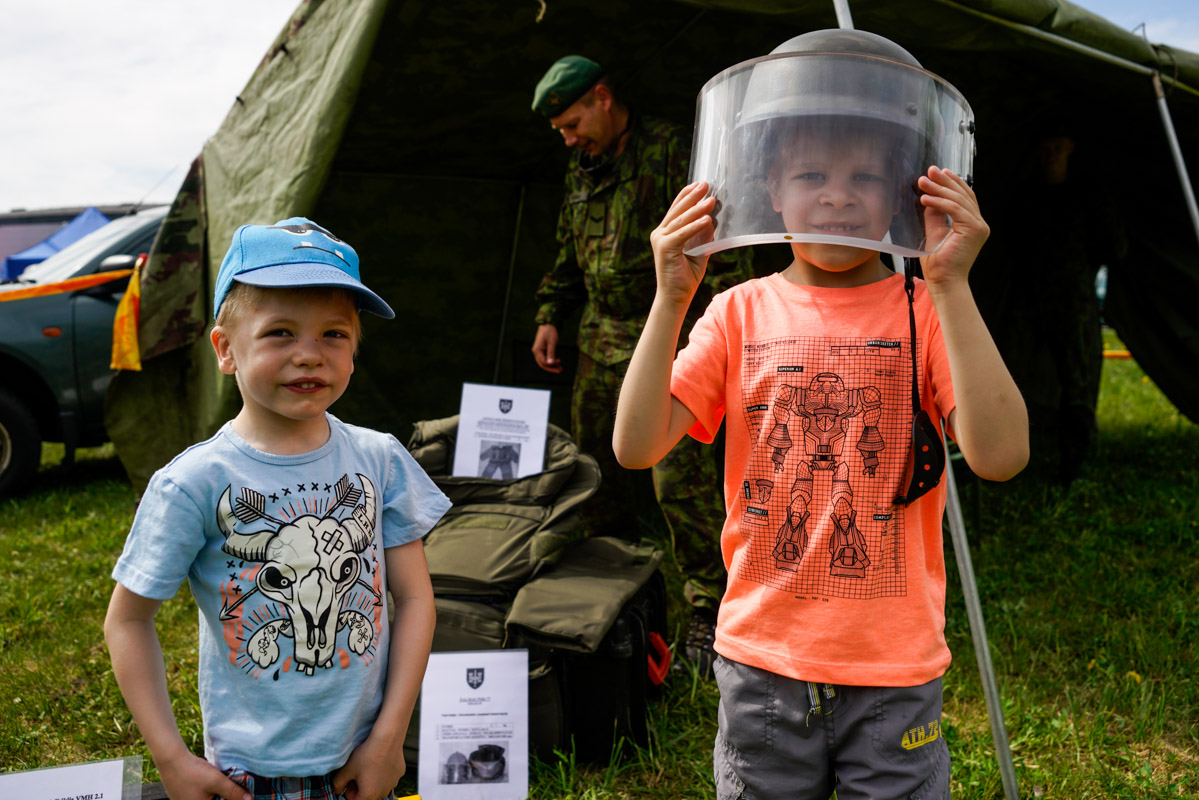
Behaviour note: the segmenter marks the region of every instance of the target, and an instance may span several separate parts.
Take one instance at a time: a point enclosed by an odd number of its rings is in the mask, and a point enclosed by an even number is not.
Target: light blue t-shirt
[[[199,696],[204,723],[206,757],[220,768],[238,767],[264,776],[319,776],[339,767],[370,732],[381,706],[389,648],[384,550],[423,537],[451,506],[447,499],[393,436],[345,424],[328,414],[331,436],[322,448],[302,455],[278,456],[254,450],[226,424],[213,438],[189,448],[154,475],[141,501],[113,578],[135,593],[153,599],[170,599],[186,577],[199,609]]]

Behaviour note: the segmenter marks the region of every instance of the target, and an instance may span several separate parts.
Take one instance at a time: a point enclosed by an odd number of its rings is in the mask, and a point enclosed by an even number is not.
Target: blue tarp
[[[86,235],[106,225],[111,220],[94,207],[88,207],[72,220],[42,241],[4,259],[3,267],[0,271],[0,278],[11,280],[16,278],[29,266],[40,262]]]

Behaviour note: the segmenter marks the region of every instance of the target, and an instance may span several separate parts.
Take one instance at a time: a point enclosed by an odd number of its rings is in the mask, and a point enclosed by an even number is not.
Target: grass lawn
[[[1055,485],[1049,436],[1034,429],[1034,462],[1009,484],[979,484],[967,475],[958,477],[973,558],[1022,798],[1199,798],[1199,606],[1199,428],[1181,416],[1131,360],[1105,361],[1098,451],[1069,490]],[[146,781],[158,777],[113,681],[100,627],[112,585],[108,576],[131,520],[135,498],[110,447],[84,451],[73,466],[60,466],[61,448],[45,447],[42,471],[27,493],[0,503],[0,772],[140,754],[145,757]],[[717,697],[713,684],[675,676],[652,710],[652,741],[646,750],[623,744],[610,764],[577,766],[569,756],[532,766],[532,798],[712,798],[711,753]],[[961,798],[1003,798],[1003,794],[960,586],[950,547],[947,636],[956,659],[946,676],[943,729],[953,756],[954,794]],[[183,736],[198,753],[202,748],[196,685],[195,610],[185,589],[158,614],[169,683]],[[677,570],[667,564],[668,581],[679,597]],[[676,635],[684,616],[672,614]],[[407,779],[400,789],[416,792]]]

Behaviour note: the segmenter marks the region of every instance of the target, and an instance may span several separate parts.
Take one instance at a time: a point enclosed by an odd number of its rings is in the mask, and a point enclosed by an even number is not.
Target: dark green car
[[[81,290],[3,301],[4,293],[31,286],[51,284],[86,275],[132,267],[138,254],[148,252],[168,209],[164,206],[118,218],[40,263],[29,267],[18,279],[0,283],[0,433],[0,495],[11,493],[38,470],[42,441],[63,442],[69,460],[77,447],[98,445],[107,441],[103,418],[105,392],[114,372],[110,367],[113,317],[128,282],[128,278]]]

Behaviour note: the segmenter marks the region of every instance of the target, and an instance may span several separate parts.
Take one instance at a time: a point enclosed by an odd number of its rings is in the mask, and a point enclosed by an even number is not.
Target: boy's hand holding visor
[[[688,306],[705,274],[708,255],[686,255],[683,248],[689,240],[711,241],[714,227],[711,215],[716,205],[715,197],[707,196],[708,184],[701,181],[685,186],[676,197],[663,220],[650,236],[651,245],[654,255],[657,280],[657,294],[655,302],[661,301]]]
[[[925,208],[924,221],[930,237],[944,241],[936,252],[922,257],[921,262],[923,277],[931,292],[936,292],[955,279],[965,280],[971,267],[990,233],[990,229],[981,214],[976,194],[963,178],[948,170],[934,166],[918,179],[918,187],[921,191],[920,201]]]

